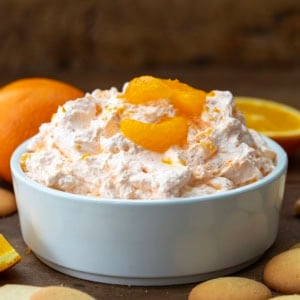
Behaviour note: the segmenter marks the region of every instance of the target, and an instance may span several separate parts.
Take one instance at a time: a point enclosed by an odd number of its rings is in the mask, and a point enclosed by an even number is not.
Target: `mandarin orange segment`
[[[5,238],[1,233],[0,235],[0,272],[4,271],[10,268],[19,262],[21,259],[20,255],[17,252]]]
[[[150,76],[142,76],[133,79],[129,82],[124,94],[122,94],[118,97],[125,98],[127,102],[134,104],[140,104],[145,102],[167,98],[169,98],[171,94],[171,91],[167,85],[161,80],[157,78]]]
[[[192,87],[182,82],[181,82],[177,79],[171,80],[173,79],[161,79],[168,87],[174,90],[182,91],[186,91],[194,88],[192,88]]]
[[[135,104],[141,104],[150,101],[162,99],[170,99],[175,108],[179,110],[182,114],[189,116],[194,116],[199,115],[202,111],[206,97],[206,93],[202,90],[196,89],[188,85],[177,80],[165,79],[161,79],[150,76],[141,76],[130,81],[124,93],[118,97],[124,98],[127,102]]]
[[[152,151],[161,152],[166,151],[170,147],[174,145],[182,145],[186,140],[187,136],[188,128],[186,120],[182,117],[175,117],[156,124],[150,123],[145,123],[135,120],[129,119],[125,119],[121,121],[120,126],[122,132],[125,136],[136,144],[141,146],[147,149]]]
[[[206,98],[206,92],[192,87],[175,79],[176,80],[165,79],[167,80],[163,80],[165,84],[169,86],[172,90],[171,100],[173,105],[183,114],[189,116],[195,116],[199,115],[202,111]]]
[[[191,90],[189,91],[177,91],[173,94],[171,99],[174,106],[175,107],[183,114],[189,116],[196,116],[201,114],[206,98],[206,93],[199,90]]]

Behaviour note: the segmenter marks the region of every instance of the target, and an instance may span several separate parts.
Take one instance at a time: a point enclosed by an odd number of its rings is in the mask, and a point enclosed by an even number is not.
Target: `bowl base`
[[[45,259],[39,255],[35,254],[39,260],[40,260],[45,264],[55,270],[70,276],[77,278],[95,282],[111,284],[134,286],[161,286],[170,285],[185,284],[204,281],[210,279],[231,274],[236,272],[252,264],[262,256],[260,255],[241,264],[236,265],[228,268],[218,270],[211,272],[195,274],[191,275],[168,277],[126,277],[114,276],[92,273],[84,272],[64,267],[65,266],[58,265]]]

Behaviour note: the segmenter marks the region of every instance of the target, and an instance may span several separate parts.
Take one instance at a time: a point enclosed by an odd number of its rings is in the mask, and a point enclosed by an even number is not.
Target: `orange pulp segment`
[[[122,133],[129,139],[135,143],[149,150],[158,152],[162,152],[166,150],[173,145],[182,145],[186,140],[188,129],[186,120],[182,117],[175,117],[159,123],[146,123],[131,119],[125,119],[121,121],[120,126]]]
[[[197,116],[201,114],[205,100],[205,96],[206,98],[205,92],[194,90],[196,91],[176,91],[172,96],[171,100],[174,106],[175,107],[183,114],[187,116]]]
[[[130,81],[126,89],[124,94],[120,95],[121,98],[125,98],[125,101],[135,104],[141,104],[150,101],[162,99],[170,99],[175,108],[176,108],[183,114],[189,116],[197,116],[202,112],[203,104],[205,103],[206,95],[204,91],[194,88],[177,80],[155,78],[151,76],[141,76]]]
[[[133,104],[141,104],[149,101],[162,99],[170,97],[171,93],[170,89],[164,83],[161,79],[150,76],[141,76],[131,80],[128,84],[124,94],[120,95],[121,98],[125,98],[126,101]]]
[[[256,98],[236,96],[235,98],[235,102],[238,108],[243,114],[245,118],[247,127],[251,128],[273,139],[283,146],[289,154],[300,148],[300,111],[287,105],[274,101]]]
[[[181,112],[185,115],[190,116],[195,116],[199,115],[202,111],[206,98],[206,93],[202,90],[194,88],[186,84],[179,81],[180,80],[175,80],[165,79],[164,82],[166,84],[172,89],[171,100],[173,105]]]
[[[21,259],[20,255],[17,252],[10,244],[1,233],[0,236],[0,272],[4,271],[10,268],[19,262]]]

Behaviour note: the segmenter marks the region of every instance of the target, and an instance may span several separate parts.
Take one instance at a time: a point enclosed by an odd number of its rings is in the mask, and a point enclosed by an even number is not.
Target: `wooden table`
[[[158,76],[175,77],[205,89],[230,89],[234,94],[247,95],[275,99],[299,108],[300,88],[299,82],[300,76],[300,70],[295,69],[265,70],[248,70],[181,68],[169,70],[146,70],[124,71],[120,73],[108,72],[109,73],[90,74],[84,78],[75,74],[59,74],[53,77],[73,83],[88,91],[97,87],[106,88],[113,85],[119,87],[121,83],[138,74],[150,73]],[[0,284],[13,283],[36,285],[40,286],[51,285],[64,285],[77,288],[90,294],[98,299],[114,300],[123,299],[169,299],[176,300],[187,299],[188,294],[195,284],[190,284],[175,286],[153,287],[137,287],[121,286],[97,283],[76,279],[53,270],[41,263],[27,247],[21,237],[18,215],[17,213],[0,219],[0,230],[21,254],[23,260],[9,271],[0,274]],[[300,219],[294,216],[293,209],[295,200],[300,197],[300,151],[290,159],[278,235],[277,239],[270,249],[254,264],[235,274],[262,281],[262,274],[265,263],[273,256],[287,249],[294,244],[300,241]],[[11,188],[9,184],[0,181],[0,186]],[[0,83],[7,82],[13,78],[1,78]]]

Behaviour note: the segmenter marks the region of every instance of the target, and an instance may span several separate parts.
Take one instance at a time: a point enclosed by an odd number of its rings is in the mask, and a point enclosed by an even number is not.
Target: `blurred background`
[[[266,78],[268,83],[275,86],[279,98],[288,95],[281,95],[279,87],[281,76],[274,77],[274,73],[287,77],[290,85],[298,85],[300,64],[300,0],[254,0],[250,1],[230,0],[212,0],[208,1],[190,0],[113,0],[63,0],[44,1],[40,0],[0,0],[0,34],[1,38],[0,55],[1,84],[17,78],[33,76],[41,76],[61,79],[87,89],[117,85],[138,74],[145,73],[188,80],[199,87],[212,88],[235,88],[240,93],[246,93],[258,96],[272,96],[268,92],[269,86],[264,90],[259,86],[259,95],[251,84],[251,79]],[[233,83],[235,78],[239,81],[239,85]]]

